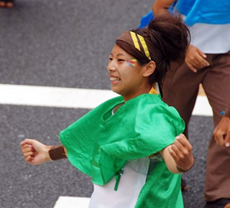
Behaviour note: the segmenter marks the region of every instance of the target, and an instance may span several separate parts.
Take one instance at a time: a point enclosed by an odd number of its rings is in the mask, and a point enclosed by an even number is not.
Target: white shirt
[[[114,176],[108,183],[103,186],[95,185],[94,183],[94,191],[91,197],[89,208],[134,208],[136,204],[139,194],[146,181],[149,166],[150,158],[143,158],[136,160],[127,162],[123,169],[123,173],[121,176],[118,186],[118,190],[116,192],[114,189],[116,181]]]
[[[225,24],[219,25],[209,24],[197,23],[190,27],[191,39],[191,44],[198,48],[203,52],[207,54],[216,54],[225,53],[229,51],[230,51],[230,24]]]

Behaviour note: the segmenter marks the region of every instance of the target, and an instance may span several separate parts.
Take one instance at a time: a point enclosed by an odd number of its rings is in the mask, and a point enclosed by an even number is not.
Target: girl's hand
[[[192,152],[192,147],[185,135],[181,134],[178,137],[177,135],[175,142],[170,146],[169,151],[170,154],[174,160],[177,166],[177,168],[179,171],[179,172],[183,171],[181,170],[186,171],[190,169],[191,169],[194,163],[194,158]]]
[[[21,148],[24,158],[26,162],[32,165],[38,165],[46,162],[51,160],[49,156],[49,151],[51,147],[52,146],[47,146],[43,144],[36,140],[30,139],[25,139],[25,140],[21,142]]]

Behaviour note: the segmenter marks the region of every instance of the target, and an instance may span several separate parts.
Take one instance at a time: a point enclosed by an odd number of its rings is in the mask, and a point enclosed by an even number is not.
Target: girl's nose
[[[112,62],[114,61],[110,61],[107,66],[107,70],[110,71],[115,71],[116,69],[116,67],[114,63]]]

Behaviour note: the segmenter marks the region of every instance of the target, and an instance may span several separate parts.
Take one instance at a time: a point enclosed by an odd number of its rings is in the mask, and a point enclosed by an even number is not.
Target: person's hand
[[[196,73],[198,69],[208,66],[209,66],[209,62],[206,59],[206,55],[200,50],[194,46],[193,45],[189,45],[186,55],[185,62],[186,63],[190,70]]]
[[[46,162],[51,160],[48,153],[51,147],[52,146],[47,146],[36,140],[30,139],[25,139],[25,140],[21,142],[21,148],[25,161],[30,164],[34,165],[38,165]]]
[[[224,116],[220,121],[216,127],[215,128],[213,133],[217,144],[223,146],[230,147],[230,117]]]
[[[169,151],[169,152],[174,160],[178,168],[183,170],[184,171],[190,170],[194,163],[194,158],[192,152],[192,147],[188,140],[185,136],[184,134],[179,134],[181,135],[177,136],[175,142],[170,146]]]

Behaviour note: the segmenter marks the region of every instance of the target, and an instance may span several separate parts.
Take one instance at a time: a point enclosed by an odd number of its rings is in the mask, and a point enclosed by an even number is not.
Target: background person
[[[230,103],[230,40],[229,36],[230,32],[230,1],[220,0],[221,1],[199,0],[178,0],[175,7],[177,12],[183,16],[185,22],[189,27],[191,35],[191,44],[189,45],[184,64],[176,70],[167,74],[163,87],[163,100],[168,104],[175,107],[185,121],[187,127],[188,126],[198,93],[199,85],[202,84],[213,111],[214,126],[216,127],[221,118],[221,113],[226,107],[226,103]],[[230,204],[230,193],[229,189],[230,185],[230,156],[230,149],[223,146],[217,145],[214,136],[210,140],[207,157],[206,175],[205,182],[205,192],[206,208],[222,208]],[[156,0],[153,5],[153,10],[154,16],[169,15],[168,8],[176,1],[172,0]],[[187,128],[185,133],[187,136]]]

